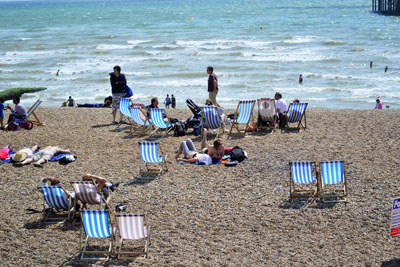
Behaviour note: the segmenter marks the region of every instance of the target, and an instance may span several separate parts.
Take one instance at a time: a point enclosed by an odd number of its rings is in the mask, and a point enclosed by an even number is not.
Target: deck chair
[[[60,186],[62,185],[55,185],[53,186],[41,186],[37,188],[42,192],[43,198],[43,217],[42,222],[45,223],[48,221],[55,222],[59,222],[66,218],[67,218],[69,221],[74,210],[72,203],[71,195]],[[54,212],[54,210],[58,211],[62,210],[63,211],[67,211],[67,217],[60,217],[58,216],[50,217],[50,214]]]
[[[246,127],[249,122],[254,121],[253,112],[254,106],[256,101],[254,100],[250,100],[246,101],[239,101],[235,114],[234,119],[232,120],[232,124],[229,133],[230,136],[234,127],[240,134],[243,130],[243,136],[245,136],[246,132]],[[244,129],[240,129],[240,124],[245,124],[245,128]]]
[[[35,113],[35,111],[40,105],[43,102],[40,97],[28,110],[26,116],[26,120],[27,120],[38,126],[44,126],[44,123],[41,122]],[[35,119],[36,120],[29,120],[29,117],[32,115]]]
[[[203,106],[202,109],[202,127],[201,132],[203,132],[205,126],[209,128],[210,129],[218,129],[222,134],[224,130],[221,118],[217,108],[214,106]]]
[[[162,153],[161,154],[161,155],[158,154],[158,150],[159,144],[156,142],[146,142],[142,141],[144,142],[139,142],[139,146],[141,159],[143,161],[143,165],[140,170],[142,173],[145,169],[147,173],[148,172],[163,172],[165,167],[166,172],[168,170],[166,162],[167,156]],[[148,165],[153,163],[157,164],[161,164],[161,168],[149,168]],[[162,152],[161,149],[160,147],[160,151]]]
[[[168,119],[168,121],[166,122],[163,117],[164,111],[163,109],[151,108],[150,111],[150,122],[157,128],[149,135],[152,136],[157,130],[161,129],[165,129],[167,135],[169,131],[168,132],[168,128],[169,128],[172,126]]]
[[[318,186],[318,181],[316,171],[316,167],[314,162],[289,162],[290,170],[290,199],[299,198],[312,198],[317,196],[319,187]]]
[[[131,117],[131,115],[129,109],[132,105],[131,99],[129,98],[121,97],[119,103],[119,109],[121,113],[122,114],[127,117],[128,117],[128,121]],[[118,128],[123,122],[124,121],[120,121],[117,127]]]
[[[149,119],[145,114],[141,108],[140,106],[135,106],[131,108],[130,109],[130,116],[133,122],[137,123],[142,129],[141,134],[144,134],[146,130],[151,124]],[[131,135],[133,132],[133,126],[131,129]]]
[[[73,188],[75,193],[74,202],[74,206],[75,208],[78,201],[82,202],[83,207],[81,208],[86,209],[88,205],[100,205],[104,203],[107,208],[108,204],[111,198],[111,194],[106,201],[104,198],[98,191],[96,186],[93,181],[71,181],[70,183]],[[100,198],[97,196],[100,195]]]
[[[257,99],[258,107],[258,119],[257,128],[275,129],[276,125],[276,109],[275,100],[270,98],[260,98],[262,99]],[[264,124],[269,124],[266,126],[262,125]]]
[[[301,126],[305,129],[306,129],[306,110],[308,103],[290,103],[288,109],[287,115],[288,119],[288,123],[287,128],[292,129],[290,128],[296,129],[300,129],[300,125]],[[289,127],[289,123],[297,123],[297,126],[293,127]],[[302,120],[304,116],[304,125],[302,124]]]
[[[347,183],[345,175],[345,165],[344,161],[325,161],[320,163],[320,181],[319,198],[324,202],[329,202],[346,201],[347,193]]]
[[[112,224],[111,217],[109,221],[109,210],[81,210],[81,218],[82,224],[80,238],[80,248],[81,260],[94,259],[102,259],[95,257],[84,257],[87,255],[101,255],[106,256],[106,260],[111,256],[114,242],[115,238],[115,230]],[[89,239],[102,239],[105,238],[110,238],[109,245],[107,250],[89,250]]]
[[[116,247],[115,252],[118,259],[130,259],[134,257],[136,258],[141,255],[143,255],[143,258],[147,258],[148,256],[150,240],[150,227],[145,225],[145,215],[125,214],[117,214],[116,217],[118,222],[118,226],[119,234],[116,238]],[[145,238],[145,242],[144,249],[139,250],[135,249],[123,248],[124,241],[131,240],[141,240]],[[117,239],[119,235],[119,241]]]

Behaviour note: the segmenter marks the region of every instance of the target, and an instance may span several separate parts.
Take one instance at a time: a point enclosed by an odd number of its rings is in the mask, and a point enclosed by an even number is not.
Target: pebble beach
[[[168,171],[145,181],[139,178],[140,161],[138,141],[146,140],[146,136],[139,136],[137,127],[133,135],[129,136],[129,126],[124,124],[119,128],[111,124],[111,109],[60,108],[40,107],[36,114],[47,126],[13,132],[1,132],[1,147],[11,143],[15,149],[38,144],[42,146],[53,145],[71,149],[77,160],[65,166],[57,163],[46,163],[43,169],[30,165],[18,168],[10,164],[1,164],[1,181],[0,254],[3,266],[308,266],[399,266],[400,260],[398,253],[399,237],[389,237],[392,199],[399,196],[400,110],[350,110],[308,109],[307,114],[307,129],[288,133],[260,131],[242,138],[237,136],[222,138],[225,146],[239,146],[247,151],[249,158],[231,169],[221,165],[202,166],[176,163],[173,153],[183,139],[191,138],[199,150],[201,137],[192,135],[190,130],[187,136],[177,137],[160,135],[157,139],[168,158]],[[68,223],[41,225],[41,213],[30,213],[26,209],[42,210],[42,197],[37,187],[41,178],[53,176],[61,179],[63,187],[71,191],[70,181],[80,179],[85,172],[105,177],[110,181],[122,183],[112,195],[111,208],[123,201],[128,203],[127,213],[144,213],[151,228],[149,259],[131,261],[111,259],[85,262],[79,261],[79,244],[80,226]],[[322,203],[317,201],[306,205],[301,201],[289,202],[289,161],[345,160],[348,192],[347,203]],[[185,119],[192,114],[188,109],[168,110],[169,117]],[[208,140],[214,141],[212,134]]]

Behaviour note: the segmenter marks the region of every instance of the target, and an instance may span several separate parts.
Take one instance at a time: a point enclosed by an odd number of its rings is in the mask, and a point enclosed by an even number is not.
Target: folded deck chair
[[[324,202],[329,202],[346,201],[347,193],[347,183],[345,175],[345,165],[344,161],[325,161],[320,163],[320,181],[319,198]]]
[[[80,249],[81,259],[101,259],[96,257],[84,257],[87,255],[101,255],[106,256],[107,260],[111,255],[115,237],[113,226],[111,220],[109,220],[109,214],[108,210],[81,210],[81,216],[82,224],[80,238]],[[107,250],[89,250],[89,239],[93,240],[95,243],[94,239],[102,239],[104,238],[110,238],[109,245]],[[96,243],[95,246],[99,247]]]
[[[287,118],[288,116],[288,127],[286,128],[300,129],[300,125],[301,126],[305,129],[306,129],[306,110],[308,103],[290,103],[288,109]],[[294,127],[289,127],[289,123],[295,123],[298,125]],[[302,124],[302,120],[304,116],[304,125]]]
[[[117,214],[116,216],[118,223],[119,236],[119,240],[116,239],[116,253],[118,259],[130,259],[144,254],[144,258],[148,257],[149,246],[150,242],[150,227],[145,225],[145,215],[125,214]],[[130,248],[123,248],[124,241],[131,240],[141,240],[144,239],[145,241],[144,249],[139,250]]]
[[[141,134],[145,134],[144,133],[149,126],[151,125],[150,121],[147,117],[143,111],[140,106],[135,106],[131,108],[130,109],[130,115],[132,120],[136,123],[142,127],[142,129]],[[133,132],[133,127],[131,130],[131,135]]]
[[[290,199],[297,198],[307,198],[316,197],[318,194],[318,181],[316,173],[315,162],[289,162],[290,170]]]
[[[257,99],[258,107],[258,122],[257,127],[260,128],[274,129],[276,125],[276,109],[275,100],[270,98],[260,98],[262,99]],[[265,126],[263,124],[269,124]]]
[[[219,129],[220,133],[223,133],[223,126],[220,114],[219,115],[218,109],[214,106],[203,106],[202,109],[202,120],[203,118],[201,132],[203,132],[205,126],[206,127],[210,129]]]
[[[163,172],[165,167],[166,171],[168,171],[168,170],[166,162],[167,155],[164,155],[162,152],[160,156],[158,153],[158,149],[159,145],[157,142],[146,142],[142,141],[144,142],[139,142],[139,146],[141,159],[143,161],[143,165],[140,170],[141,173],[145,170],[148,172]],[[161,168],[149,168],[148,164],[161,164]],[[160,152],[161,150],[161,146],[160,148]]]
[[[82,206],[83,209],[87,208],[87,205],[101,205],[103,202],[107,208],[108,207],[108,203],[111,198],[111,194],[106,201],[103,197],[100,192],[98,192],[97,188],[93,181],[71,181],[70,183],[73,188],[75,193],[74,202],[74,207],[76,207],[76,203],[79,201],[82,203],[83,207]]]
[[[156,128],[150,135],[150,136],[154,134],[157,130],[161,129],[165,129],[166,133],[166,136],[168,133],[168,128],[170,128],[172,126],[170,122],[168,121],[170,120],[166,121],[164,119],[163,113],[164,115],[164,111],[163,109],[151,108],[150,111],[150,121]]]
[[[64,191],[61,185],[55,185],[53,186],[42,186],[38,187],[42,193],[44,199],[43,206],[43,217],[42,221],[45,223],[48,221],[60,221],[66,218],[58,217],[60,216],[54,217],[49,216],[54,210],[58,211],[62,210],[68,212],[67,219],[70,220],[73,210],[72,201],[70,194],[66,191]]]
[[[232,121],[232,125],[229,134],[230,136],[234,127],[240,134],[243,130],[243,135],[245,136],[247,124],[254,121],[253,112],[254,106],[256,101],[254,100],[249,100],[247,101],[239,101],[235,114],[234,118]],[[244,129],[240,129],[240,124],[245,124],[245,128]]]
[[[35,113],[35,111],[40,105],[43,102],[40,97],[28,110],[26,116],[26,120],[27,120],[31,122],[36,125],[40,126],[44,126],[44,125],[39,119]],[[36,120],[29,120],[29,117],[32,115],[35,119]]]

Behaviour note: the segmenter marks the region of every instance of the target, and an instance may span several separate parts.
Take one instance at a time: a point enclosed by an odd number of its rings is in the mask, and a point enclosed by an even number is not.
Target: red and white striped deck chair
[[[100,205],[104,202],[106,206],[108,206],[108,202],[111,198],[109,196],[107,200],[105,200],[97,189],[97,188],[93,181],[73,181],[71,182],[70,182],[72,187],[73,187],[75,194],[74,201],[74,205],[75,207],[77,201],[79,201],[83,204],[83,208],[87,208],[87,204],[92,205]]]
[[[118,259],[123,259],[138,258],[141,254],[144,258],[148,257],[149,246],[150,242],[150,227],[145,225],[145,216],[142,214],[139,215],[135,214],[117,214],[116,216],[118,223],[119,236],[120,240],[116,242],[116,252]],[[145,239],[144,249],[140,247],[130,248],[123,248],[123,240],[141,240]]]

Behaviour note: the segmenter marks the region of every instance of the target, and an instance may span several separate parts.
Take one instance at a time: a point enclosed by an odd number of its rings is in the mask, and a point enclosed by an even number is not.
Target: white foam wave
[[[296,44],[309,43],[315,40],[316,40],[317,37],[313,36],[295,36],[291,38],[293,39],[283,41],[284,44]]]

